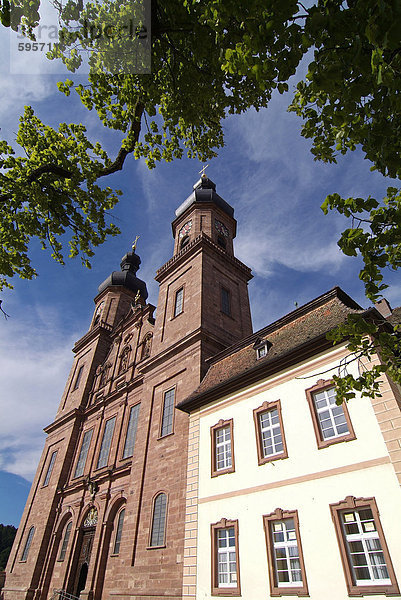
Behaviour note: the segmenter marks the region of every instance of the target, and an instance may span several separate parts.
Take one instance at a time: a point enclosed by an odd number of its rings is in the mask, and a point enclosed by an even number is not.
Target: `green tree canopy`
[[[109,157],[99,143],[88,140],[84,125],[60,123],[58,130],[42,123],[29,106],[22,117],[16,141],[21,150],[13,149],[8,141],[1,142],[0,275],[5,286],[14,274],[30,278],[36,274],[26,251],[32,235],[53,249],[53,256],[60,262],[64,261],[60,235],[70,231],[70,256],[79,254],[86,265],[96,246],[118,230],[107,222],[106,213],[117,201],[118,192],[103,186],[103,178],[123,168],[126,156],[143,157],[151,169],[157,161],[178,159],[185,153],[203,160],[213,157],[224,142],[222,124],[226,116],[267,106],[274,90],[288,92],[288,81],[304,58],[308,63],[306,78],[299,82],[289,109],[303,118],[302,136],[311,139],[315,159],[335,163],[337,155],[361,148],[372,169],[396,179],[401,177],[401,3],[396,0],[316,0],[307,4],[289,0],[152,0],[149,15],[140,3],[132,0],[69,0],[65,5],[55,2],[64,28],[60,43],[50,57],[62,59],[73,74],[82,62],[82,51],[90,50],[88,85],[75,85],[71,79],[58,85],[64,94],[77,93],[87,110],[95,110],[103,126],[121,132],[121,147],[116,157]],[[335,209],[352,221],[338,243],[346,254],[363,256],[364,265],[360,275],[369,299],[376,300],[385,287],[383,268],[398,268],[401,257],[401,205],[399,192],[391,186],[385,199],[343,198],[334,193],[325,200],[323,210]],[[139,34],[131,38],[92,39],[81,35],[85,24],[124,23],[130,14],[138,24],[138,32],[151,26],[151,73],[136,72],[145,60],[138,44]],[[20,24],[30,36],[38,21],[39,0],[0,0],[2,23],[15,29]],[[351,323],[343,335],[360,335]],[[401,383],[401,371],[396,367],[393,376]],[[378,332],[364,331],[377,338]],[[375,387],[365,382],[372,394]]]

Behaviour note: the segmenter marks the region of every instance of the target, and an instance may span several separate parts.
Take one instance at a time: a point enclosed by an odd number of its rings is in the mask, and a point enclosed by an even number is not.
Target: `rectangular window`
[[[212,595],[240,595],[239,561],[238,550],[238,521],[230,521],[223,519],[218,523],[211,525],[212,549]]]
[[[78,477],[83,475],[86,461],[89,448],[93,431],[92,429],[84,433],[83,439],[81,448],[74,475],[74,477]]]
[[[47,470],[45,478],[43,482],[43,486],[47,486],[48,485],[57,455],[57,451],[54,451],[51,456],[49,464]]]
[[[230,316],[232,314],[231,313],[230,293],[226,288],[222,287],[221,290],[221,309],[223,313]]]
[[[107,466],[108,462],[110,449],[115,425],[116,417],[114,417],[106,421],[104,430],[103,435],[99,456],[97,464],[97,469]]]
[[[349,496],[344,501],[331,505],[331,509],[339,543],[349,596],[384,593],[387,595],[400,593],[397,583],[381,525],[375,500],[371,498],[366,499],[362,498],[357,499]]]
[[[272,460],[287,458],[288,456],[281,413],[281,404],[279,400],[271,403],[264,402],[263,405],[253,411],[256,435],[258,458],[258,464],[260,465]]]
[[[164,393],[163,411],[162,416],[161,432],[160,437],[162,437],[172,433],[173,429],[174,406],[175,404],[175,388],[172,388]]]
[[[182,313],[183,311],[183,288],[181,288],[176,292],[175,296],[174,317],[175,317]]]
[[[336,405],[336,397],[335,388],[332,381],[327,381],[319,380],[316,385],[306,391],[306,394],[310,409],[314,428],[319,448],[323,448],[334,443],[356,439],[350,419],[347,407],[345,402],[340,405]]]
[[[80,381],[82,376],[84,365],[81,365],[78,371],[78,373],[76,377],[73,389],[73,391],[79,388]]]
[[[275,512],[263,517],[267,544],[270,580],[270,585],[271,595],[297,595],[299,596],[308,595],[308,591],[300,538],[298,516],[297,511],[283,511],[277,508]]]
[[[233,472],[234,468],[233,437],[233,419],[226,421],[220,420],[219,423],[211,428],[212,456],[212,477],[223,474]]]
[[[136,436],[138,422],[140,403],[130,408],[130,414],[125,443],[124,448],[123,454],[123,458],[131,457],[133,454],[135,444]]]

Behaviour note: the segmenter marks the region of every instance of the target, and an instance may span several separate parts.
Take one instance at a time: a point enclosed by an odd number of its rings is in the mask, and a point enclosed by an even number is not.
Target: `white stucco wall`
[[[330,379],[330,373],[320,374],[323,370],[338,367],[338,349],[330,354],[323,369],[320,360],[316,367],[290,372],[271,381],[270,389],[267,380],[236,398],[225,398],[200,410],[199,460],[198,553],[197,600],[211,598],[211,551],[210,524],[225,518],[239,520],[239,554],[242,598],[249,600],[269,597],[269,589],[266,544],[262,517],[279,507],[285,510],[298,510],[301,538],[310,597],[316,600],[345,600],[348,596],[338,545],[329,505],[344,500],[345,496],[375,497],[387,543],[399,583],[401,583],[401,490],[369,398],[356,398],[347,405],[356,436],[354,441],[340,443],[318,450],[305,390],[321,379]],[[283,422],[289,458],[258,466],[253,410],[265,401],[269,402],[281,399]],[[211,478],[211,443],[210,428],[221,420],[234,419],[234,435],[235,472]],[[299,376],[314,375],[306,379],[294,379],[295,374]]]

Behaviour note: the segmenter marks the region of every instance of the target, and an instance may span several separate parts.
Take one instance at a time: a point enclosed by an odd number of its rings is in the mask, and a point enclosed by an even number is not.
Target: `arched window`
[[[165,545],[165,533],[167,501],[167,497],[165,493],[161,493],[156,496],[154,502],[150,543],[150,547],[159,547]]]
[[[187,246],[190,240],[189,236],[187,235],[183,237],[180,244],[180,250],[181,250]]]
[[[125,513],[125,508],[123,508],[118,514],[117,520],[116,533],[114,541],[113,552],[113,554],[119,554],[122,535],[123,525]]]
[[[33,525],[29,530],[24,548],[21,559],[21,561],[26,561],[28,556],[29,551],[32,541],[35,529]]]
[[[126,370],[128,367],[129,357],[131,349],[130,346],[126,346],[122,351],[120,359],[120,363],[118,371],[119,374]]]
[[[62,562],[65,558],[67,548],[71,532],[72,525],[72,521],[69,521],[65,529],[63,540],[58,560]]]

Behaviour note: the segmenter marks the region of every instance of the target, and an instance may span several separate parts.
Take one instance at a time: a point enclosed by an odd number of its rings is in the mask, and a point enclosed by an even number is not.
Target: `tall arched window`
[[[32,541],[35,529],[33,525],[29,530],[24,548],[21,559],[21,561],[26,561],[28,556],[29,551]]]
[[[167,497],[165,493],[161,493],[156,496],[154,502],[150,543],[150,547],[159,547],[165,545],[166,514],[167,504]]]
[[[118,514],[116,522],[117,523],[116,528],[116,532],[114,542],[113,550],[113,554],[119,554],[122,535],[123,525],[125,513],[125,508],[123,508]]]
[[[65,558],[67,548],[71,532],[72,525],[72,521],[69,521],[65,529],[63,540],[58,560],[62,562]]]

